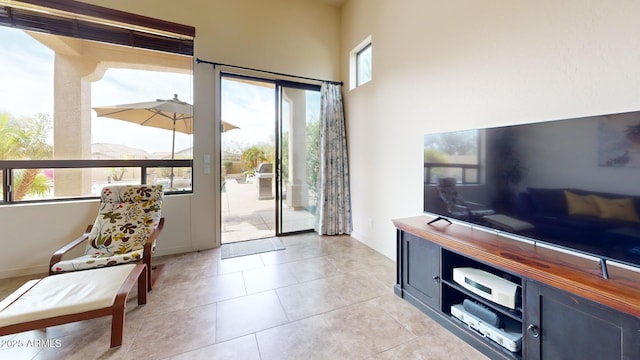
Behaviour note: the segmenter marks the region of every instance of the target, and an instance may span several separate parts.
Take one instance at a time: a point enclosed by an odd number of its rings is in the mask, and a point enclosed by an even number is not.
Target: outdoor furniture
[[[178,99],[178,95],[174,93],[174,98],[166,100],[158,99],[154,101],[138,103],[119,105],[100,107],[94,107],[98,117],[104,117],[111,118],[157,128],[172,130],[172,141],[171,160],[175,159],[175,136],[176,132],[191,134],[193,133],[193,107],[192,105]],[[169,177],[169,188],[173,190],[174,170],[171,166],[171,173]]]
[[[147,290],[147,268],[145,264],[125,264],[127,265],[69,273],[29,281],[0,302],[0,336],[49,327],[84,320],[106,316],[112,316],[110,347],[114,347],[122,345],[126,300],[136,281],[138,285],[137,293],[138,305],[146,304]]]
[[[257,168],[255,173],[256,185],[258,189],[258,199],[261,200],[273,199],[273,178],[274,176],[273,171],[273,167],[271,163],[261,163]]]
[[[457,179],[450,177],[438,178],[438,183],[437,190],[440,198],[444,203],[449,214],[450,215],[457,218],[473,220],[477,220],[483,217],[483,216],[495,214],[495,211],[480,204],[468,201],[465,200],[462,195],[458,192],[456,187],[457,183]]]
[[[157,239],[164,226],[164,220],[161,216],[161,209],[163,197],[163,189],[161,185],[122,185],[104,187],[101,194],[101,200],[98,215],[93,225],[88,226],[84,234],[54,253],[50,261],[49,270],[50,275],[73,271],[103,267],[141,261],[147,265],[148,271],[148,287],[150,291],[159,274],[160,266],[152,272],[152,257]],[[84,255],[76,258],[63,260],[64,255],[69,251],[82,243],[86,243]]]

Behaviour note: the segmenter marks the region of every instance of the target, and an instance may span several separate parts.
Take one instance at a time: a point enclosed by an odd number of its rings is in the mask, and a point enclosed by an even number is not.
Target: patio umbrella
[[[155,101],[100,107],[94,107],[98,117],[106,117],[139,124],[145,126],[171,130],[173,131],[172,143],[171,160],[174,160],[175,150],[175,135],[176,131],[188,134],[193,134],[193,106],[178,99],[177,93],[173,99],[166,100],[158,99]],[[170,188],[173,188],[173,169],[172,167],[170,178]]]
[[[173,130],[172,159],[173,158],[175,143],[175,131],[187,134],[193,134],[193,106],[178,99],[178,95],[174,95],[174,99],[164,100],[159,99],[155,101],[100,107],[94,107],[98,117],[106,117],[139,124],[141,125],[170,130]]]
[[[223,120],[222,123],[222,132],[226,132],[234,129],[238,129],[239,127],[230,123],[227,122]]]
[[[170,130],[173,132],[171,158],[173,161],[175,154],[175,133],[178,132],[189,134],[193,134],[193,105],[180,100],[176,94],[173,99],[165,100],[159,99],[155,101],[99,107],[94,107],[98,117],[105,117],[135,123],[146,126]],[[223,131],[231,130],[238,127],[227,122],[223,122]],[[170,188],[173,188],[173,169],[172,167],[170,179]]]

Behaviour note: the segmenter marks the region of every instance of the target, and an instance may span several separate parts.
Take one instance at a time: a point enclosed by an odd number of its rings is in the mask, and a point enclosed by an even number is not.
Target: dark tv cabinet
[[[458,336],[492,359],[542,359],[546,360],[565,359],[640,359],[640,272],[609,265],[609,279],[604,279],[598,261],[527,242],[520,241],[468,226],[440,222],[426,225],[433,217],[419,216],[393,221],[397,229],[397,279],[394,292],[412,304]],[[522,331],[522,349],[514,353],[483,337],[451,315],[451,305],[462,303],[465,298],[482,304]],[[470,267],[479,268],[517,284],[522,289],[515,309],[506,308],[474,294],[453,281],[453,270],[457,267]]]
[[[419,307],[425,305],[435,308],[440,308],[440,248],[437,244],[430,242],[409,233],[403,232],[397,237],[403,244],[397,249],[402,249],[403,267],[401,273],[403,278],[399,280],[404,286],[407,300]]]

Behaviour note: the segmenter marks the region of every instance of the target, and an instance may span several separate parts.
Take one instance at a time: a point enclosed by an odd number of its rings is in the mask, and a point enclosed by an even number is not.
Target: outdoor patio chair
[[[448,212],[451,216],[464,219],[477,220],[483,217],[483,216],[495,214],[495,211],[477,203],[466,201],[463,197],[457,190],[456,186],[457,182],[456,178],[447,177],[443,178],[439,178],[437,190],[440,198],[444,202]]]
[[[84,234],[55,252],[50,261],[49,268],[50,275],[141,261],[147,265],[148,283],[148,290],[152,289],[153,284],[159,275],[160,266],[152,271],[152,257],[157,239],[164,226],[164,218],[160,216],[163,198],[163,189],[161,185],[124,185],[104,187],[101,193],[101,201],[97,217],[93,225],[89,225]],[[76,258],[62,260],[65,254],[82,243],[86,243],[84,255]]]

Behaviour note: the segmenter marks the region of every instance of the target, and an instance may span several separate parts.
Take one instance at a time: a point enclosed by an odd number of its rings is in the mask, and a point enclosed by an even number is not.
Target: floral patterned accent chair
[[[161,216],[161,210],[164,192],[161,185],[124,185],[104,187],[101,194],[101,201],[97,217],[93,225],[89,225],[84,234],[54,253],[50,261],[49,275],[73,271],[89,269],[142,261],[147,265],[148,273],[148,289],[152,289],[152,280],[157,279],[157,273],[152,277],[152,258],[157,238],[164,227],[164,220]],[[63,260],[64,254],[82,243],[86,243],[84,255],[76,258]]]

